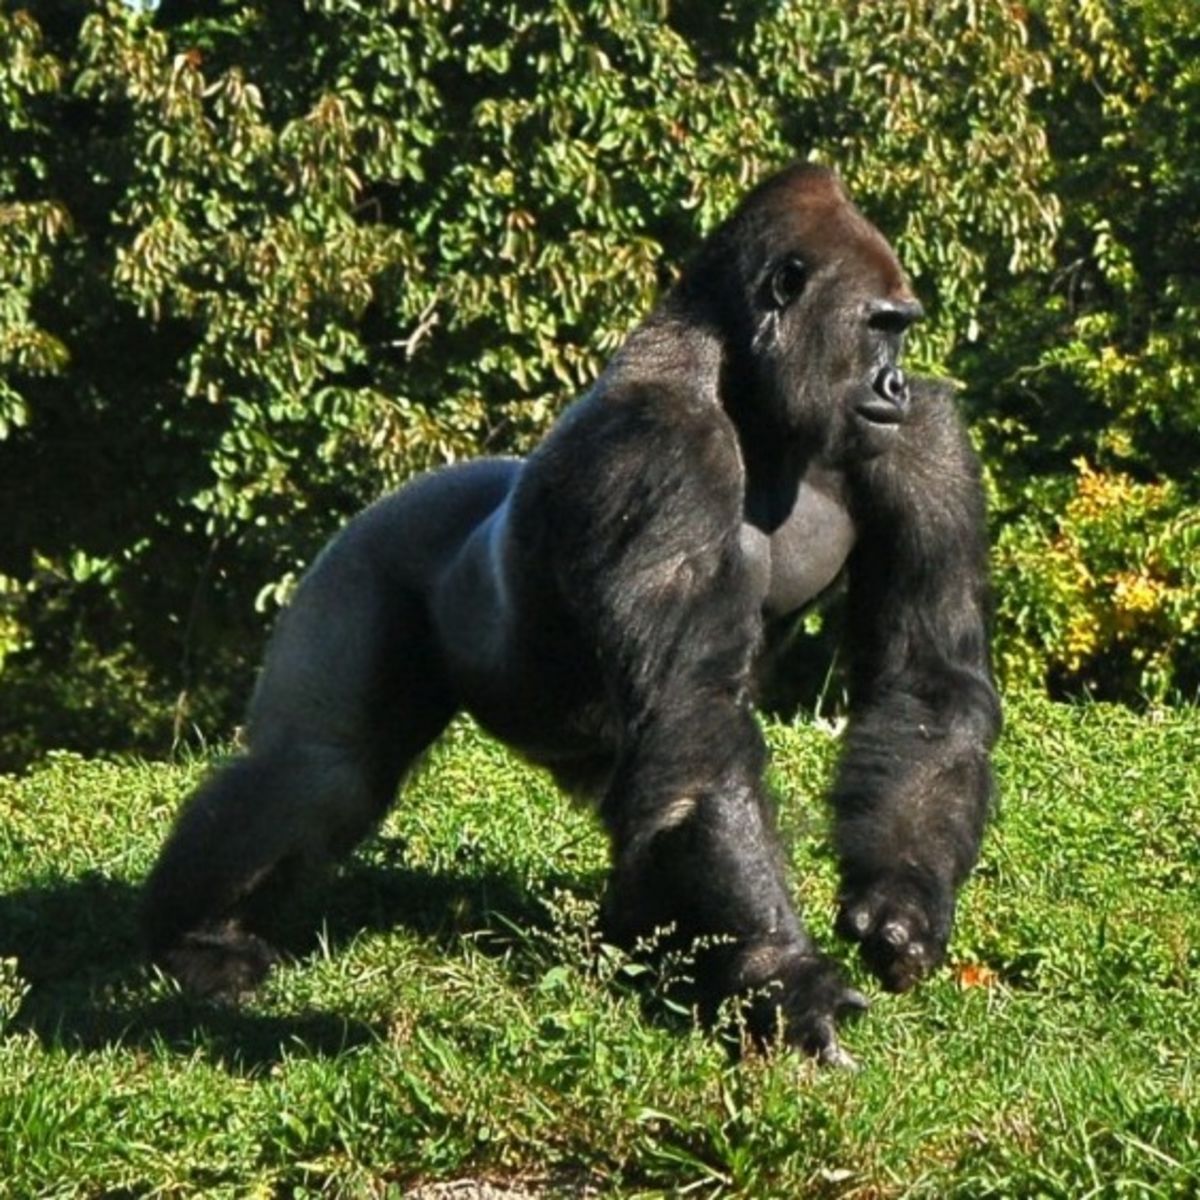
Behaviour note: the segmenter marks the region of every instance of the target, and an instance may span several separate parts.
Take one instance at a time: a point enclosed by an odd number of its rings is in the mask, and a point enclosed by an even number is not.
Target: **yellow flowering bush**
[[[1200,655],[1197,627],[1200,610],[1200,512],[1184,504],[1178,485],[1172,482],[1141,483],[1125,472],[1100,470],[1078,457],[1065,501],[1048,522],[1031,515],[999,529],[996,550],[999,622],[1005,634],[1000,643],[1001,669],[1011,681],[1046,683],[1053,687],[1162,700],[1185,688]]]

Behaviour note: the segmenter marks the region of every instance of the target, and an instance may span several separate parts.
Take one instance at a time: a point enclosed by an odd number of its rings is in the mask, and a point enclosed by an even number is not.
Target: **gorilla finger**
[[[839,1018],[846,1016],[857,1016],[867,1011],[870,1007],[870,1001],[861,991],[852,988],[846,990],[841,998],[837,1008],[837,1014]]]
[[[837,930],[840,935],[852,940],[861,941],[869,936],[878,919],[880,902],[877,898],[850,904],[844,901],[837,920]]]
[[[818,1062],[823,1066],[853,1072],[860,1071],[860,1065],[836,1040],[830,1044],[823,1046],[817,1056]]]
[[[908,990],[932,972],[941,958],[940,949],[921,942],[913,942],[898,950],[885,944],[876,942],[864,944],[863,953],[868,965],[888,991],[900,993]]]
[[[803,1041],[804,1049],[823,1066],[852,1071],[858,1071],[858,1065],[854,1058],[842,1047],[838,1039],[835,1018],[831,1015],[823,1015],[812,1022],[811,1026]]]

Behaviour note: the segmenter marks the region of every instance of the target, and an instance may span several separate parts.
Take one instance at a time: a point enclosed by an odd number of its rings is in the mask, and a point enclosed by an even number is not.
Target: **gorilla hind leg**
[[[260,983],[278,956],[268,943],[245,928],[237,910],[281,869],[291,850],[288,834],[291,822],[280,786],[284,773],[271,758],[258,754],[233,761],[207,781],[185,807],[144,886],[142,902],[143,934],[150,957],[168,969],[190,991],[201,996],[242,993]]]
[[[196,995],[235,995],[259,984],[278,956],[262,933],[279,925],[295,910],[297,891],[327,863],[347,853],[382,817],[396,790],[401,773],[436,732],[389,770],[367,771],[364,759],[346,748],[311,744],[285,744],[250,753],[221,769],[197,793],[183,811],[144,889],[143,926],[149,953]]]
[[[263,934],[294,918],[305,884],[328,863],[345,855],[383,819],[404,773],[447,725],[457,706],[429,647],[428,629],[417,606],[385,600],[387,595],[334,546],[302,587],[273,640],[250,710],[249,751],[214,774],[185,806],[145,885],[142,918],[148,952],[198,995],[237,994],[259,983],[277,957]]]

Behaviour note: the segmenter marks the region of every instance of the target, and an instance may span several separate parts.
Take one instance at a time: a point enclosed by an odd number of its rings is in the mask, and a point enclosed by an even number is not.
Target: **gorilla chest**
[[[816,474],[803,478],[784,504],[770,496],[750,494],[740,538],[764,612],[771,617],[787,617],[812,603],[837,579],[855,543],[855,528],[840,490],[835,481]]]

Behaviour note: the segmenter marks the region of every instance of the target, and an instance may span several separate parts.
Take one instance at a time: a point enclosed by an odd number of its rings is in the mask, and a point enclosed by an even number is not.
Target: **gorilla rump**
[[[976,861],[991,790],[988,754],[1000,721],[989,661],[984,513],[978,467],[944,386],[908,382],[898,364],[904,333],[922,312],[890,247],[827,169],[801,164],[765,180],[705,243],[680,279],[527,460],[489,459],[454,466],[419,479],[359,514],[319,555],[274,634],[248,714],[248,751],[215,774],[186,805],[145,887],[144,924],[151,954],[199,993],[236,992],[259,982],[275,956],[262,933],[312,868],[346,853],[384,817],[406,769],[461,709],[575,792],[594,798],[611,841],[612,873],[604,907],[609,936],[627,944],[663,926],[698,944],[696,970],[703,1014],[710,1017],[724,998],[746,996],[750,1030],[838,1063],[837,1018],[866,1003],[808,935],[792,900],[763,779],[766,749],[752,711],[752,680],[780,631],[846,577],[852,716],[831,799],[841,880],[838,925],[887,989],[905,990],[943,960],[959,887]]]

